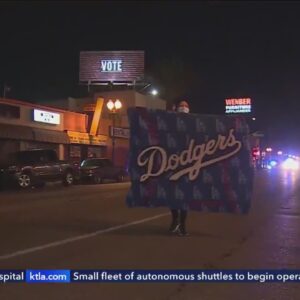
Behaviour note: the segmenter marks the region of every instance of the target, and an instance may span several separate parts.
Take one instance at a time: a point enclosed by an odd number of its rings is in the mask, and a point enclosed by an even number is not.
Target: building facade
[[[5,162],[8,158],[10,154],[17,151],[40,148],[56,150],[60,159],[67,159],[69,155],[70,139],[67,133],[70,130],[75,132],[86,133],[87,115],[68,111],[46,106],[33,104],[28,102],[10,99],[0,99],[0,162]]]
[[[118,91],[99,92],[90,97],[80,98],[70,98],[61,100],[51,101],[46,104],[78,113],[83,113],[87,115],[87,133],[83,134],[75,134],[69,131],[67,133],[70,139],[71,157],[75,155],[82,157],[96,156],[112,158],[112,153],[114,148],[114,165],[126,167],[128,159],[129,143],[129,137],[130,133],[127,115],[127,109],[130,107],[144,107],[152,109],[166,109],[166,101],[157,97],[150,95],[144,95],[132,90],[122,90]],[[118,110],[115,114],[111,113],[107,107],[107,102],[110,100],[114,101],[118,99],[122,104],[122,108]],[[89,147],[84,147],[82,143],[86,143]]]
[[[9,99],[0,99],[0,162],[5,162],[11,153],[22,150],[41,148],[46,149],[55,149],[60,159],[75,161],[79,162],[88,157],[106,157],[111,158],[114,151],[114,165],[126,167],[127,165],[129,150],[129,139],[130,133],[127,115],[127,109],[130,107],[143,107],[157,109],[166,109],[166,101],[153,96],[142,95],[133,90],[127,91],[115,91],[99,93],[95,93],[92,97],[88,97],[79,99],[71,98],[54,101],[48,101],[45,106],[17,100]],[[123,107],[114,113],[110,112],[107,107],[107,103],[110,99],[114,101],[120,99]]]

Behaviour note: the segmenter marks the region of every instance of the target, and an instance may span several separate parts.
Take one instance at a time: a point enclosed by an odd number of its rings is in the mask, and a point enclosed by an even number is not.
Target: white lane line
[[[59,246],[78,241],[94,237],[98,235],[99,235],[110,232],[129,227],[135,225],[151,221],[171,214],[169,213],[165,213],[163,214],[155,215],[155,216],[136,221],[129,223],[100,230],[87,234],[73,237],[58,241],[26,249],[3,255],[0,256],[0,260],[5,260],[24,255],[51,248]]]

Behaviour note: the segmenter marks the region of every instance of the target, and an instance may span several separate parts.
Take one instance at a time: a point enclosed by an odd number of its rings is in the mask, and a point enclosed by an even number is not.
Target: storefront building
[[[86,134],[87,115],[68,111],[46,106],[39,105],[17,100],[9,99],[0,99],[0,162],[5,162],[10,154],[17,151],[24,150],[41,148],[46,149],[55,149],[60,159],[69,159],[72,149],[69,147],[72,145],[68,132],[71,131],[78,135],[82,134]]]
[[[69,131],[67,132],[72,146],[71,157],[79,151],[78,144],[88,145],[90,146],[82,147],[80,151],[85,151],[86,156],[92,156],[112,158],[113,147],[114,149],[114,165],[127,167],[129,151],[129,139],[130,133],[127,115],[127,109],[130,107],[141,107],[166,110],[166,101],[157,97],[150,95],[144,95],[132,90],[122,90],[120,91],[115,91],[96,93],[91,97],[81,98],[70,98],[62,100],[52,101],[47,103],[59,108],[63,108],[74,112],[86,114],[88,116],[87,123],[87,133],[78,135]],[[114,101],[118,99],[122,103],[122,107],[117,112],[113,113],[107,108],[107,102],[110,100]]]
[[[73,98],[53,100],[46,104],[72,112],[75,112],[87,115],[86,133],[74,133],[71,129],[67,129],[67,134],[70,141],[69,154],[71,158],[100,156],[101,157],[105,156],[112,159],[115,165],[126,167],[127,165],[129,153],[129,127],[127,115],[127,109],[130,107],[142,107],[166,110],[166,102],[158,97],[139,93],[134,89],[143,86],[143,91],[149,84],[144,83],[145,53],[143,50],[131,50],[121,51],[81,51],[79,61],[79,84],[87,86],[88,93],[91,93],[91,87],[98,86],[105,86],[110,89],[103,88],[101,92],[96,92],[91,96],[79,99]],[[109,109],[106,104],[111,101],[116,101],[118,99],[118,104],[122,103],[120,109]]]
[[[68,156],[69,160],[78,162],[83,160],[87,158],[99,158],[107,156],[107,136],[101,135],[92,136],[88,133],[78,132],[68,130],[67,132],[70,142],[68,149]]]

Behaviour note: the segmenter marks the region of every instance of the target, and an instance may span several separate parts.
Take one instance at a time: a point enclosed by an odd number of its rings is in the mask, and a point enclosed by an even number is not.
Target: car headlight
[[[283,163],[282,166],[284,169],[288,169],[297,170],[299,167],[299,162],[291,158],[286,159]]]

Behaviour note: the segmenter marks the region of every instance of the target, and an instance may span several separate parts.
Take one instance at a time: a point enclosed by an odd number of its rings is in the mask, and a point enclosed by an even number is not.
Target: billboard
[[[36,109],[34,109],[33,112],[33,120],[37,122],[47,123],[48,124],[59,125],[60,123],[60,115],[61,114],[52,112]]]
[[[251,113],[251,99],[249,98],[232,98],[230,99],[225,99],[225,101],[226,113]]]
[[[144,108],[129,108],[128,113],[130,129],[129,171],[132,184],[127,197],[127,203],[129,207],[143,206],[150,207],[166,206],[175,209],[189,208],[193,210],[220,212],[247,213],[250,209],[253,183],[253,169],[248,125],[244,117],[214,116],[170,112],[159,110],[148,110]]]
[[[144,51],[84,51],[80,53],[80,70],[79,79],[81,83],[106,82],[132,82],[140,78],[144,75]]]

